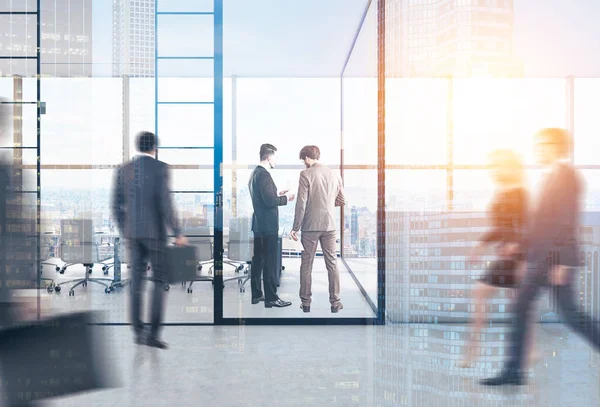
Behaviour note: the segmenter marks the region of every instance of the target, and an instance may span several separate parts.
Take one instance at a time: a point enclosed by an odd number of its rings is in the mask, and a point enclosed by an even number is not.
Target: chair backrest
[[[227,245],[227,259],[235,261],[248,262],[252,261],[254,241],[252,240],[238,241],[234,241],[230,240]]]
[[[199,261],[205,261],[212,260],[213,256],[213,237],[211,237],[211,231],[210,226],[189,226],[184,228],[183,232],[188,238],[189,245],[196,247],[196,254]]]
[[[234,218],[230,219],[229,232],[229,241],[249,241],[253,239],[253,234],[251,228],[251,218],[247,217],[242,217],[238,218]]]
[[[93,263],[98,260],[97,252],[94,238],[93,223],[91,219],[63,219],[61,222],[61,258],[64,262],[73,263]]]

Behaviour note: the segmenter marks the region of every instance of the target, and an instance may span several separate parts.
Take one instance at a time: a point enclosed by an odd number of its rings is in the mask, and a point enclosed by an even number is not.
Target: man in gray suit
[[[158,339],[158,335],[163,315],[165,269],[165,257],[167,241],[167,228],[171,229],[176,238],[176,245],[187,245],[187,239],[182,235],[171,198],[169,187],[169,169],[167,164],[155,159],[158,141],[156,136],[149,132],[141,132],[137,137],[137,145],[140,155],[119,167],[116,171],[112,197],[112,213],[121,234],[127,241],[132,267],[131,319],[137,343],[166,350],[167,345]],[[146,271],[148,259],[152,265],[154,285],[151,313],[151,327],[149,332],[145,332],[141,316],[141,300],[143,289],[143,275]]]
[[[296,242],[298,238],[298,231],[301,231],[301,242],[303,247],[300,276],[300,289],[301,307],[304,312],[310,312],[311,299],[312,269],[318,243],[320,243],[328,272],[329,288],[329,297],[332,313],[336,313],[343,308],[339,295],[340,288],[339,273],[337,266],[336,207],[343,206],[345,202],[341,177],[331,169],[319,163],[320,151],[318,147],[313,145],[303,147],[300,153],[300,158],[308,169],[301,171],[295,211],[295,216],[291,236]]]

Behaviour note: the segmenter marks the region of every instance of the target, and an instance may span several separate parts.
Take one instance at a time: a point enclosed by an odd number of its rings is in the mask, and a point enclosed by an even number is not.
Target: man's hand
[[[295,241],[298,241],[298,238],[297,231],[291,231],[290,234],[291,238]]]
[[[288,194],[287,193],[290,191],[288,190],[284,190],[280,192],[279,191],[279,196],[283,196]]]
[[[291,193],[286,193],[287,197],[289,202],[293,201],[295,198],[295,194]]]
[[[175,244],[175,245],[180,246],[184,246],[188,245],[188,240],[186,236],[180,235],[176,237]]]

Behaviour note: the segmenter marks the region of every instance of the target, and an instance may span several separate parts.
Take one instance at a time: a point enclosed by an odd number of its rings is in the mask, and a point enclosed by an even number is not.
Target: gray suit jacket
[[[120,232],[125,239],[153,239],[161,241],[167,241],[167,226],[171,229],[175,235],[179,235],[181,232],[176,214],[174,210],[169,187],[169,169],[167,164],[151,157],[143,155],[139,156],[124,164],[116,170],[112,196],[112,212],[113,218],[116,222]]]
[[[327,167],[318,163],[301,172],[295,210],[295,217],[293,227],[293,231],[333,231],[337,229],[336,214],[335,206],[341,206],[345,205],[345,201],[342,182],[340,175]]]

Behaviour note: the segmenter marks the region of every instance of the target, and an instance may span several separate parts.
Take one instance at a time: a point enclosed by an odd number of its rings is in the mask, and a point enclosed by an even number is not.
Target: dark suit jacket
[[[252,230],[255,235],[277,235],[279,230],[279,214],[278,207],[283,206],[287,204],[287,196],[278,196],[277,189],[269,172],[263,166],[257,166],[252,173],[249,182],[249,189],[252,201],[254,212],[252,219]]]
[[[542,185],[536,209],[533,214],[527,241],[529,250],[527,259],[533,262],[543,262],[551,252],[557,252],[559,257],[558,262],[562,265],[578,267],[579,263],[578,232],[579,228],[580,202],[583,186],[579,176],[573,166],[567,163],[560,163],[555,166]]]
[[[167,226],[171,229],[175,235],[179,235],[181,232],[176,214],[174,210],[169,188],[169,169],[167,164],[146,155],[141,155],[122,165],[116,170],[112,196],[112,214],[122,235],[126,239],[153,239],[161,241],[167,241]]]

